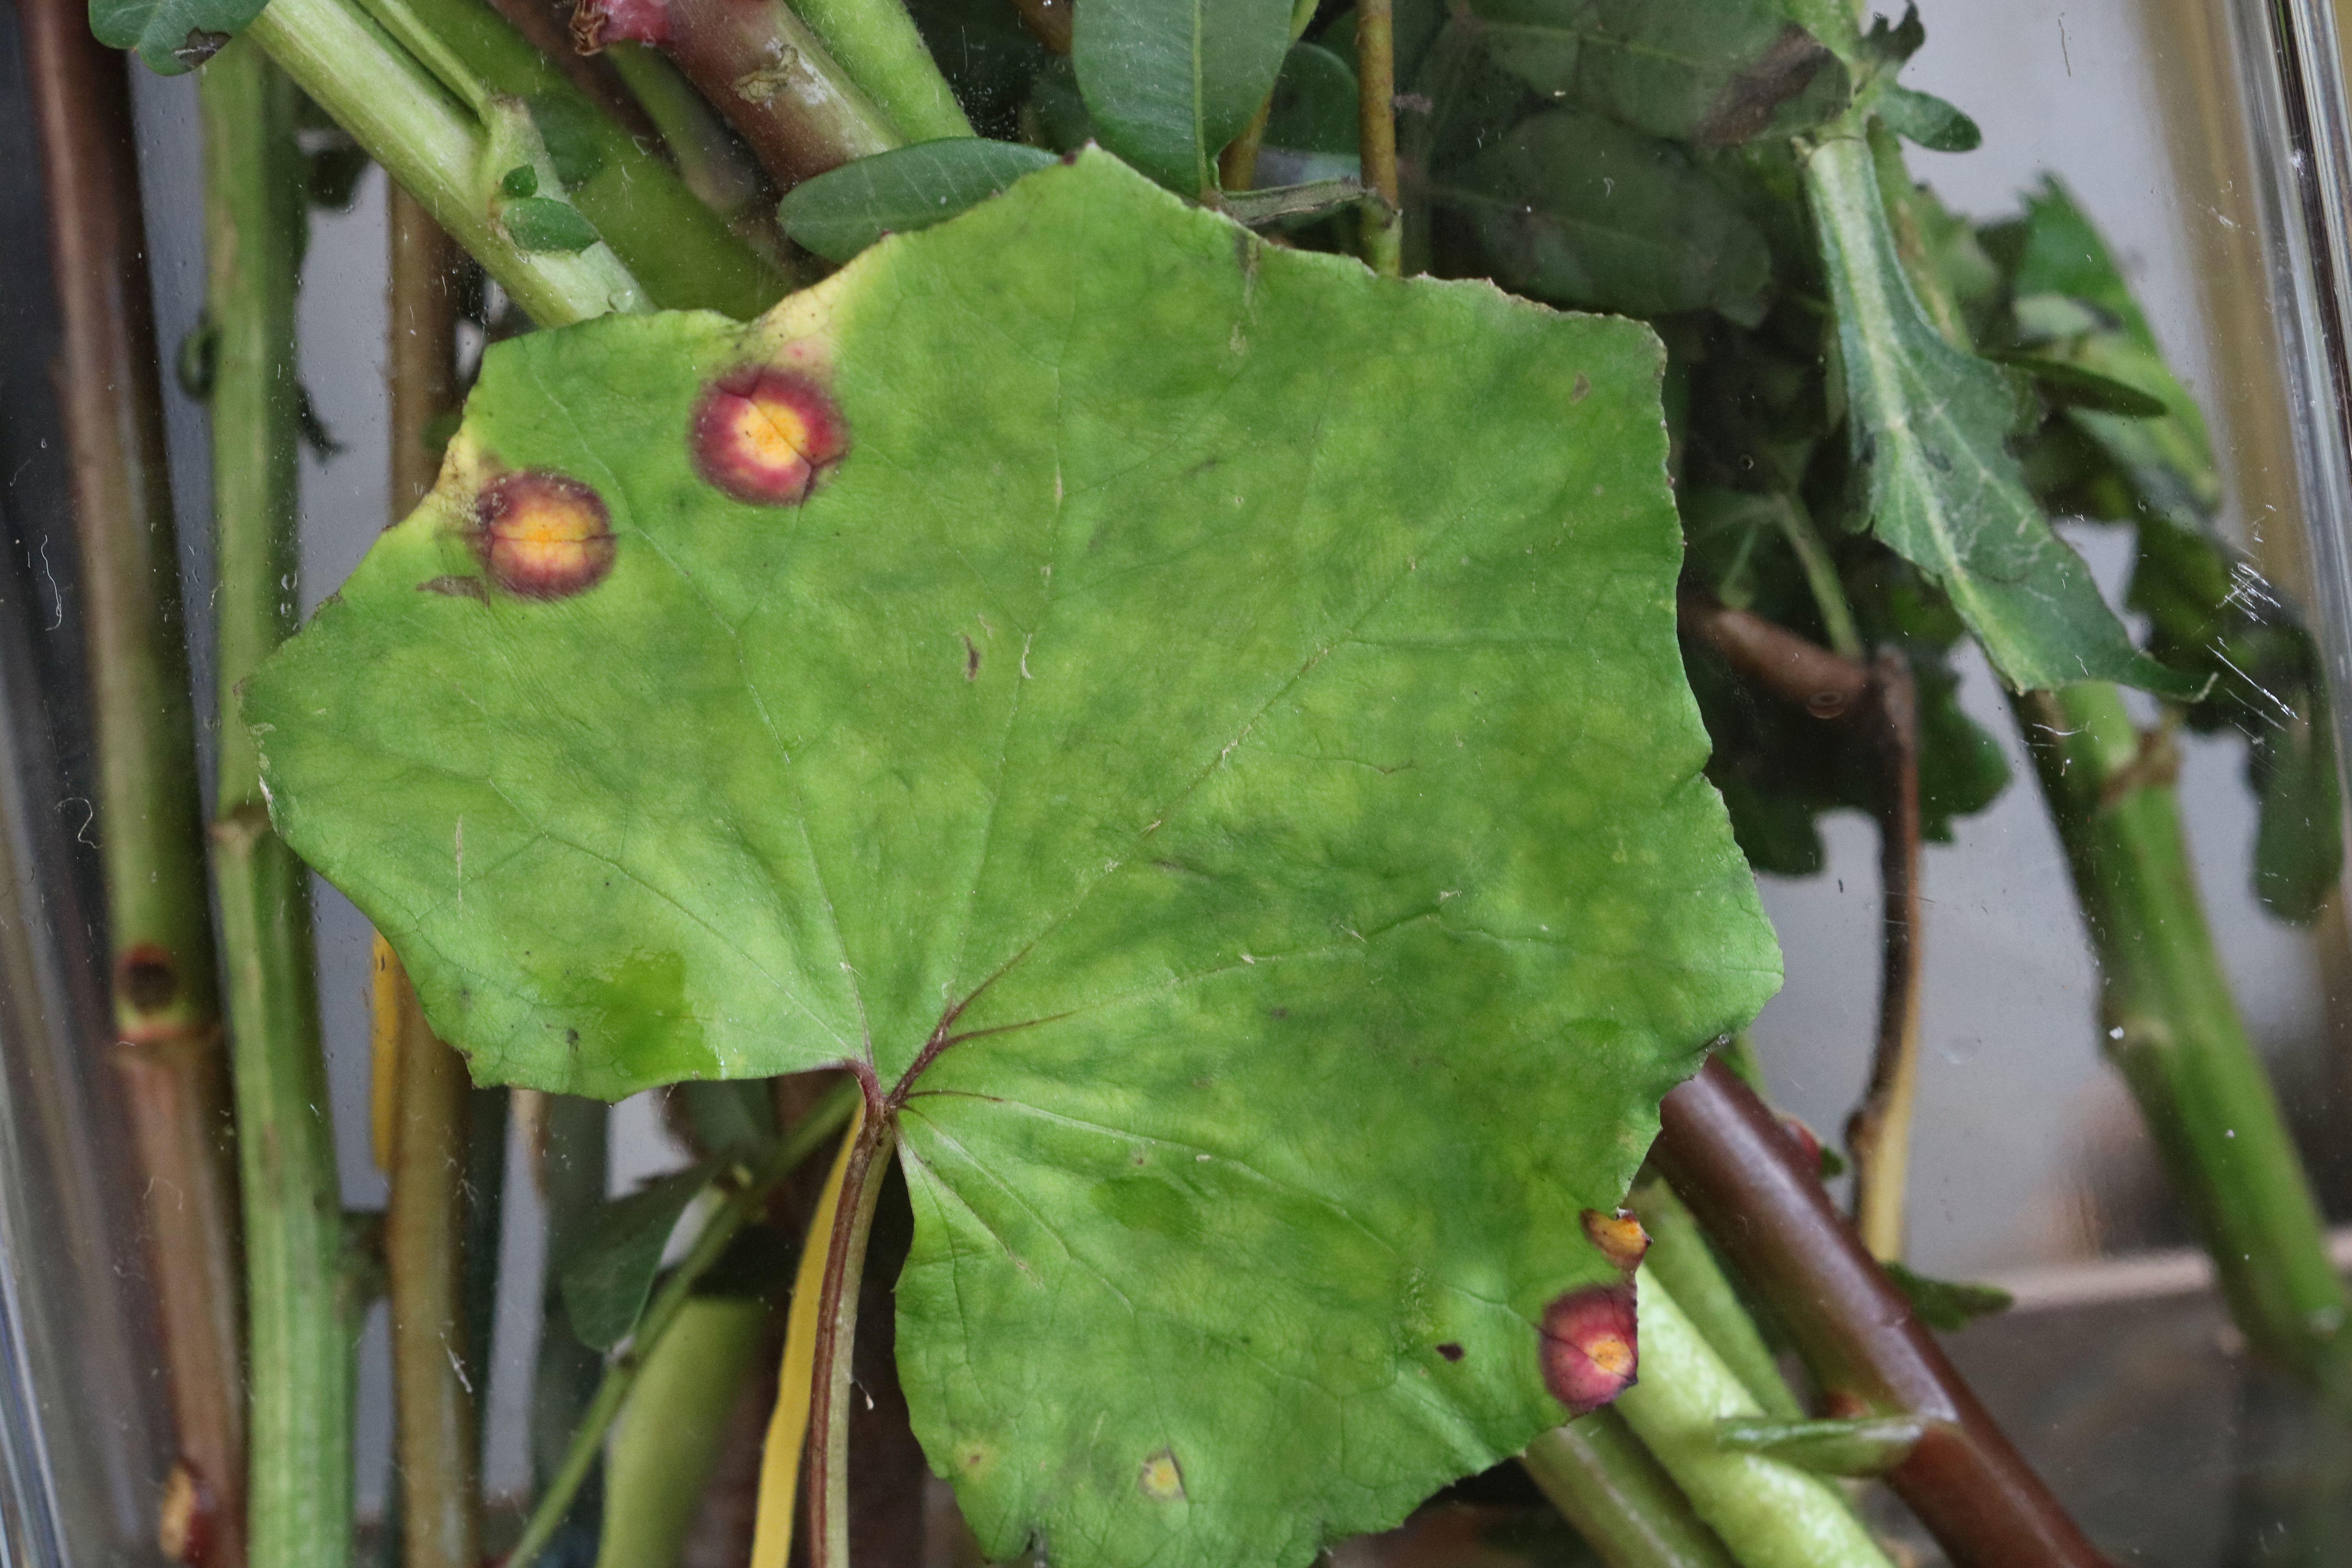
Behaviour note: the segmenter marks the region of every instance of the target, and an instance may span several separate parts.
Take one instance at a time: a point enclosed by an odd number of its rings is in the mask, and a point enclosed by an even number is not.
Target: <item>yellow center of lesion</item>
[[[507,543],[530,548],[575,544],[603,533],[601,522],[588,508],[549,498],[535,498],[510,510],[498,530]]]
[[[1581,1347],[1588,1359],[1597,1369],[1612,1377],[1623,1375],[1632,1372],[1635,1360],[1634,1350],[1622,1337],[1612,1333],[1603,1333],[1594,1336]]]
[[[752,398],[742,401],[730,422],[731,432],[741,450],[764,466],[781,468],[803,460],[809,445],[809,430],[801,413],[779,399]]]
[[[1139,1488],[1145,1496],[1155,1500],[1171,1501],[1182,1499],[1185,1494],[1181,1470],[1171,1450],[1163,1448],[1149,1457],[1144,1462],[1139,1480]]]

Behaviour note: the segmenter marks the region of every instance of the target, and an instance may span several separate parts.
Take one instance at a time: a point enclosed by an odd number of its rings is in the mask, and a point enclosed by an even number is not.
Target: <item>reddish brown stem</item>
[[[1071,48],[1073,34],[1073,0],[1011,0],[1024,26],[1047,48],[1055,54],[1067,55]]]
[[[1799,705],[1823,720],[1838,717],[1866,700],[1874,676],[1871,667],[1839,654],[1752,612],[1730,607],[1686,590],[1679,600],[1679,619],[1685,630],[1715,649],[1742,679]]]
[[[1727,1068],[1711,1058],[1700,1073],[1665,1097],[1654,1161],[1740,1276],[1773,1308],[1839,1415],[1910,1415],[1925,1422],[1926,1433],[1910,1455],[1885,1478],[1961,1568],[2105,1568],[2106,1562],[2005,1437],[1831,1202],[1799,1145],[1763,1103]]]
[[[868,1110],[845,1169],[824,1276],[812,1383],[812,1406],[808,1442],[807,1540],[811,1568],[849,1568],[849,1515],[846,1463],[848,1458],[850,1373],[867,1241],[876,1207],[895,1141],[896,1104],[885,1104],[871,1079],[865,1079]]]
[[[1880,822],[1883,917],[1882,971],[1878,1033],[1867,1089],[1847,1124],[1845,1140],[1855,1166],[1853,1210],[1856,1227],[1874,1258],[1899,1258],[1903,1250],[1905,1192],[1917,1075],[1921,992],[1921,827],[1918,766],[1918,720],[1916,687],[1907,661],[1896,651],[1883,652],[1873,666],[1866,710],[1885,778]]]
[[[70,457],[99,743],[100,842],[108,890],[117,1056],[140,1169],[181,1464],[173,1521],[208,1568],[229,1568],[245,1561],[245,1423],[241,1394],[236,1197],[184,637],[154,333],[124,58],[94,42],[79,0],[18,0],[27,79],[40,135],[63,342],[58,374]]]
[[[572,16],[572,37],[581,54],[593,54],[610,43],[638,42],[660,47],[744,138],[771,175],[783,187],[901,143],[887,120],[832,58],[815,35],[780,0],[580,0]]]

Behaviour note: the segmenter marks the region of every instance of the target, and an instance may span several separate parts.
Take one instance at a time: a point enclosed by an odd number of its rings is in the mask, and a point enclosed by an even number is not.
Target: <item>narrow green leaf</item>
[[[1002,142],[966,138],[928,142],[864,158],[801,184],[784,196],[778,212],[787,234],[806,248],[835,262],[845,262],[886,234],[914,231],[939,223],[1003,190],[1023,175],[1055,161],[1051,152]]]
[[[596,244],[601,237],[592,224],[566,201],[545,196],[532,195],[506,202],[500,209],[500,218],[518,247],[527,251],[578,252]]]
[[[1886,126],[1906,140],[1932,151],[1955,153],[1972,151],[1981,144],[1982,132],[1970,117],[1939,97],[1895,84],[1887,84],[1876,100],[1875,109]]]
[[[2013,1303],[2013,1297],[2005,1289],[1986,1284],[1946,1281],[1920,1275],[1897,1261],[1888,1261],[1882,1266],[1888,1278],[1903,1290],[1919,1319],[1930,1327],[1947,1332],[1963,1328],[1974,1319],[2006,1311]]]
[[[1486,25],[1495,59],[1543,96],[1568,99],[1652,135],[1711,146],[1728,146],[1760,137],[1784,137],[1822,124],[1846,109],[1853,81],[1845,66],[1795,18],[1785,0],[1717,0],[1707,5],[1663,5],[1654,0],[1473,0],[1472,10]]]
[[[590,1239],[561,1261],[560,1289],[574,1331],[584,1345],[608,1352],[629,1336],[645,1307],[667,1243],[687,1206],[709,1183],[713,1167],[706,1163],[660,1177],[636,1192],[603,1204],[594,1218],[582,1227]]]
[[[1721,1419],[1717,1426],[1717,1443],[1728,1451],[1762,1455],[1820,1475],[1859,1478],[1882,1475],[1906,1460],[1925,1434],[1925,1423],[1915,1416],[1875,1416],[1844,1419],[1786,1420],[1763,1416],[1736,1416]]]
[[[2084,679],[2114,680],[2188,700],[2205,689],[2203,679],[2168,669],[2137,650],[2075,552],[2057,537],[2004,444],[2019,410],[2006,379],[1997,366],[1948,342],[1929,320],[1902,268],[1865,140],[1842,136],[1824,140],[1805,161],[1805,178],[1835,311],[1850,439],[1866,483],[1870,523],[1879,538],[1929,575],[1947,594],[2005,682],[2018,689],[2056,687]]]
[[[613,1093],[687,1076],[754,1076],[855,1061],[885,1087],[916,1231],[898,1287],[898,1358],[918,1434],[993,1557],[1044,1536],[1068,1568],[1305,1565],[1328,1539],[1391,1525],[1444,1481],[1511,1455],[1562,1417],[1540,1374],[1540,1321],[1561,1294],[1621,1279],[1571,1216],[1622,1202],[1666,1089],[1775,988],[1778,954],[1712,789],[1673,626],[1681,547],[1667,486],[1657,338],[1637,322],[1561,315],[1483,287],[1376,279],[1354,260],[1275,247],[1089,152],[938,226],[877,246],[749,330],[702,313],[610,319],[493,347],[440,487],[246,690],[280,825],[401,949],[433,1019],[485,1078]],[[820,481],[752,489],[747,453],[790,468],[793,446],[758,438],[790,423],[828,463]],[[755,439],[694,449],[697,425]],[[569,533],[543,560],[513,550]]]
[[[2011,351],[1990,357],[2032,379],[2050,404],[2062,407],[2084,409],[2134,419],[2161,418],[2169,411],[2164,400],[2128,384],[2071,361]]]
[[[1169,188],[1190,196],[1216,187],[1215,157],[1245,127],[1276,83],[1290,43],[1288,0],[1095,0],[1076,9],[1072,54],[1076,78],[1101,144]]]
[[[1291,46],[1274,91],[1264,145],[1268,148],[1351,158],[1358,157],[1360,123],[1358,79],[1351,64],[1317,44],[1302,43]]]
[[[161,76],[184,74],[208,59],[258,15],[267,0],[90,0],[89,13],[92,35],[110,48],[135,49],[148,67]]]
[[[1647,316],[1711,307],[1735,321],[1753,324],[1762,317],[1772,267],[1766,241],[1727,195],[1680,147],[1580,110],[1554,110],[1539,113],[1432,189],[1433,202],[1466,213],[1481,238],[1496,279],[1517,290],[1565,303]]]

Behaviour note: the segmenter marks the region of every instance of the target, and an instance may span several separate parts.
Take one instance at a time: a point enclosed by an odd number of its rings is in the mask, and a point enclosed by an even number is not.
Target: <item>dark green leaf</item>
[[[1023,175],[1055,162],[1055,155],[1038,148],[978,139],[954,139],[925,142],[866,157],[798,184],[782,198],[778,213],[787,233],[806,248],[833,261],[845,262],[886,234],[918,230],[940,222],[1003,190]]]
[[[1094,125],[1080,93],[1069,58],[1055,55],[1041,68],[1033,84],[1028,111],[1035,125],[1034,139],[1052,151],[1066,154],[1076,152],[1094,139]]]
[[[1945,1281],[1919,1275],[1896,1260],[1881,1265],[1886,1275],[1906,1295],[1917,1317],[1929,1327],[1943,1331],[1957,1331],[1976,1318],[2005,1312],[2013,1303],[2013,1296],[2000,1288],[1985,1284]]]
[[[631,1334],[648,1298],[667,1242],[688,1205],[709,1183],[712,1167],[704,1163],[658,1178],[637,1192],[603,1204],[594,1219],[584,1227],[591,1239],[561,1262],[560,1289],[573,1331],[583,1343],[600,1351],[611,1351]]]
[[[1288,0],[1091,0],[1075,10],[1072,63],[1101,144],[1180,195],[1194,195],[1216,186],[1216,156],[1249,122],[1275,84],[1290,42]]]
[[[2160,398],[2127,384],[2089,369],[2082,363],[2012,351],[1995,356],[1999,362],[2028,376],[2053,405],[2105,413],[2133,419],[2159,418],[2168,413],[2168,405]]]
[[[2213,688],[2187,712],[2190,726],[2210,731],[2229,725],[2247,737],[2247,776],[2260,806],[2252,879],[2259,897],[2273,913],[2295,921],[2314,919],[2339,878],[2344,858],[2338,781],[2318,652],[2296,612],[2214,528],[2221,485],[2200,411],[2163,359],[2149,324],[2102,237],[2064,187],[2051,180],[2029,200],[2025,219],[1989,233],[1989,245],[2009,263],[2016,293],[2011,328],[2032,354],[2131,388],[2158,410],[2144,419],[2063,402],[2030,450],[2031,472],[2053,508],[2135,522],[2140,546],[2126,604],[2150,618],[2149,649],[2172,666],[2207,672]]]
[[[506,171],[500,180],[500,190],[507,197],[518,199],[536,196],[539,189],[539,182],[536,171],[528,164],[519,164]]]
[[[1657,0],[1474,0],[1472,9],[1486,25],[1495,58],[1545,98],[1565,98],[1650,134],[1709,146],[1728,146],[1759,137],[1783,137],[1824,123],[1845,108],[1852,87],[1846,68],[1792,16],[1783,0],[1718,0],[1707,5],[1659,4]]]
[[[184,73],[209,58],[258,15],[267,0],[89,0],[89,26],[99,41],[112,48],[135,49],[152,70],[164,77]]]
[[[600,236],[587,219],[567,202],[545,196],[531,196],[506,202],[500,209],[501,219],[516,245],[526,251],[579,252],[598,242]]]
[[[1562,1292],[1620,1279],[1571,1216],[1622,1202],[1666,1090],[1775,986],[1771,935],[1712,791],[1671,625],[1681,545],[1665,479],[1657,339],[1638,322],[1561,315],[1483,287],[1373,278],[1357,260],[1273,247],[1091,152],[943,225],[877,247],[749,329],[706,313],[615,317],[494,346],[436,491],[246,688],[280,829],[365,909],[406,959],[431,1018],[485,1077],[614,1094],[660,1080],[858,1063],[886,1086],[916,1234],[897,1289],[897,1357],[919,1435],[992,1557],[1045,1537],[1068,1568],[1175,1561],[1304,1568],[1327,1539],[1393,1524],[1444,1481],[1516,1452],[1561,1416],[1538,1372],[1539,1319]],[[702,401],[753,365],[817,383],[847,430],[847,452],[803,504],[757,505],[717,489],[688,446]],[[483,488],[533,470],[540,502],[610,525],[606,574],[564,596],[524,597],[484,563]]]
[[[704,1155],[741,1159],[776,1136],[775,1107],[768,1084],[764,1080],[720,1079],[689,1079],[673,1086],[669,1091],[683,1115],[694,1146]]]
[[[2203,678],[2168,669],[2137,650],[2078,556],[2055,534],[2005,444],[2020,411],[2000,370],[1946,341],[1924,310],[1900,260],[1866,142],[1832,137],[1811,152],[1804,168],[1833,304],[1854,463],[1867,484],[1868,520],[1877,537],[1925,571],[1950,599],[2004,680],[2016,689],[2054,687],[2083,679],[2113,679],[2176,697],[2192,698],[2205,688]]]
[[[1955,153],[1971,151],[1981,145],[1982,132],[1970,117],[1939,97],[1890,83],[1876,100],[1876,111],[1889,128],[1906,140],[1932,151]]]
[[[1274,91],[1264,145],[1268,148],[1352,158],[1358,157],[1360,123],[1358,80],[1353,67],[1328,49],[1305,43],[1291,46]]]
[[[597,109],[583,97],[572,91],[547,91],[531,94],[526,104],[563,188],[573,190],[600,173],[607,162],[606,139],[609,133]]]
[[[1018,11],[1004,0],[912,0],[908,8],[926,44],[980,135],[1011,141],[1021,136],[1020,111],[1041,71],[1062,58],[1051,55],[1020,20]]]
[[[1820,1474],[1854,1478],[1882,1475],[1907,1458],[1926,1432],[1924,1421],[1908,1415],[1787,1421],[1763,1416],[1736,1416],[1718,1421],[1717,1440],[1726,1450],[1759,1454]]]
[[[1542,111],[1433,189],[1433,201],[1467,215],[1486,248],[1496,279],[1516,289],[1560,302],[1644,315],[1712,307],[1735,321],[1755,321],[1762,313],[1771,263],[1765,241],[1737,206],[1682,148],[1576,110]]]

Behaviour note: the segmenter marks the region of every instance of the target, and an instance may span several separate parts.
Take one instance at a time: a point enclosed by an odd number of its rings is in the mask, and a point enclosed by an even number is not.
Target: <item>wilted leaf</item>
[[[2082,560],[2055,534],[2005,445],[2020,409],[2000,369],[1946,341],[1929,320],[1902,267],[1865,141],[1846,137],[1827,139],[1806,159],[1806,178],[1832,300],[1854,459],[1867,484],[1869,521],[1877,537],[1927,573],[1948,596],[2004,680],[2017,689],[2055,687],[2084,679],[2115,680],[2187,699],[2204,689],[2203,679],[2167,668],[2134,648],[2126,628],[2105,603]]]
[[[1958,1331],[1976,1318],[2001,1313],[2013,1305],[2013,1296],[2001,1288],[1987,1284],[1940,1280],[1917,1274],[1899,1262],[1889,1261],[1881,1265],[1887,1277],[1904,1292],[1917,1317],[1929,1327],[1944,1331]]]
[[[1433,188],[1433,201],[1465,214],[1475,226],[1496,279],[1516,289],[1560,302],[1637,314],[1655,314],[1712,307],[1736,321],[1760,320],[1771,260],[1764,240],[1736,205],[1683,149],[1588,113],[1559,109],[1538,114]]]
[[[1486,23],[1496,59],[1547,98],[1566,98],[1649,134],[1710,146],[1727,146],[1762,136],[1787,136],[1823,123],[1846,108],[1852,82],[1845,67],[1794,18],[1783,0],[1718,0],[1704,5],[1662,5],[1654,0],[1473,0],[1472,11]]]
[[[1002,191],[1021,176],[1055,161],[1055,155],[1041,149],[1005,142],[967,138],[924,142],[863,158],[800,184],[783,197],[778,212],[787,233],[806,248],[831,260],[843,263],[887,233],[913,231],[939,223]]]
[[[573,1331],[583,1344],[607,1352],[630,1336],[646,1304],[667,1243],[687,1206],[709,1183],[711,1168],[704,1163],[656,1179],[637,1192],[603,1204],[595,1218],[581,1227],[588,1240],[562,1261],[560,1288]]]
[[[1772,942],[1712,790],[1672,630],[1680,545],[1665,483],[1655,338],[1633,322],[1561,316],[1482,286],[1374,279],[1356,260],[1279,249],[1087,153],[940,226],[876,247],[750,330],[705,314],[614,318],[493,348],[440,487],[247,688],[279,826],[399,946],[433,1019],[485,1078],[614,1095],[664,1079],[855,1064],[882,1088],[914,1207],[896,1349],[918,1431],[992,1556],[1044,1535],[1074,1568],[1166,1560],[1304,1565],[1325,1540],[1393,1523],[1440,1483],[1511,1454],[1561,1415],[1539,1375],[1538,1321],[1564,1291],[1617,1278],[1574,1216],[1616,1205],[1654,1131],[1657,1098],[1777,983]]]
[[[1101,144],[1171,189],[1191,196],[1216,187],[1216,156],[1250,121],[1277,79],[1290,41],[1288,0],[1092,0],[1076,8],[1071,60]]]
[[[135,49],[149,68],[160,75],[172,76],[190,71],[223,47],[260,12],[267,0],[89,0],[89,27],[99,41],[112,48]]]

